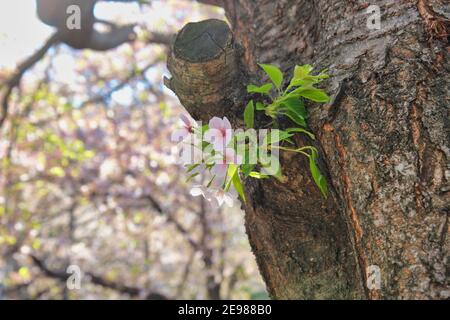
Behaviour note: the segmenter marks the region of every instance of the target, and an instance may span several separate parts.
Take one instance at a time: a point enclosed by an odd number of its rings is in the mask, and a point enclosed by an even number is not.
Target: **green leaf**
[[[247,129],[250,129],[254,127],[254,107],[253,100],[250,100],[250,101],[247,105],[244,112],[244,121]]]
[[[299,96],[295,95],[291,95],[293,96],[288,96],[280,101],[280,104],[290,109],[291,109],[306,119],[307,117],[307,111],[302,100],[301,100]]]
[[[240,167],[241,172],[243,173],[244,177],[248,177],[248,176],[252,170],[253,172],[253,170],[256,165],[257,164],[251,163],[250,162],[250,149],[245,147],[244,154],[240,154],[242,155],[244,160]]]
[[[237,174],[238,170],[238,166],[234,164],[229,164],[228,167],[227,172],[227,176],[229,179],[225,186],[225,191],[228,191],[231,185],[234,175]]]
[[[315,140],[315,135],[307,130],[302,128],[290,128],[286,129],[287,132],[292,133],[292,132],[303,133],[307,134],[311,139]]]
[[[277,129],[273,129],[266,135],[265,136],[263,142],[263,146],[273,144],[287,139],[293,136],[294,135],[289,133],[289,132]],[[276,135],[272,141],[272,133],[273,133]]]
[[[288,117],[295,123],[300,126],[305,127],[307,126],[306,122],[304,118],[300,113],[293,109],[286,109],[286,110],[279,113]]]
[[[207,131],[209,130],[209,126],[210,125],[206,124],[202,126],[201,129],[201,133],[202,135]]]
[[[310,65],[308,64],[300,66],[298,65],[297,65],[294,70],[294,74],[293,79],[303,79],[308,76],[313,69],[314,68]]]
[[[188,182],[192,180],[194,178],[200,174],[197,172],[192,174],[186,179],[186,182]]]
[[[265,105],[262,103],[261,102],[257,102],[256,105],[256,110],[260,111],[265,110]]]
[[[278,89],[280,89],[283,81],[283,74],[279,68],[275,66],[266,64],[259,64],[260,67],[264,70],[275,85]]]
[[[270,90],[274,87],[273,86],[271,83],[269,83],[258,87],[252,84],[248,85],[247,88],[247,92],[250,93],[257,93],[269,95]]]
[[[290,83],[290,87],[306,87],[310,86],[319,82],[317,79],[310,77],[306,79],[292,79]]]
[[[279,103],[283,107],[279,112],[279,113],[287,116],[295,123],[303,127],[307,126],[305,120],[307,116],[307,111],[299,97],[299,94],[290,93],[289,95],[281,99]]]
[[[248,177],[256,165],[254,164],[242,164],[241,167],[241,171],[244,175],[244,177]]]
[[[322,102],[324,103],[329,102],[330,98],[323,90],[312,87],[308,88],[298,88],[304,90],[299,90],[298,95],[315,102]],[[298,90],[297,88],[294,92]]]
[[[302,66],[296,66],[294,71],[294,75],[290,83],[290,87],[301,86],[306,86],[321,82],[323,80],[328,78],[330,77],[326,74],[322,72],[320,74],[316,75],[311,75],[311,70],[312,72],[313,68],[311,65],[304,65]]]
[[[291,138],[287,138],[286,140],[285,138],[285,141],[292,145],[296,144],[295,143]]]
[[[244,190],[238,171],[236,171],[236,172],[232,179],[233,185],[236,190],[243,201],[246,202],[245,193],[244,195]]]
[[[238,166],[234,164],[229,164],[228,167],[227,174],[229,178],[229,180],[226,185],[224,191],[229,191],[231,184],[232,183],[234,187],[243,201],[245,202],[246,201],[244,191],[241,180],[239,175]]]
[[[313,149],[312,152],[309,158],[309,164],[311,173],[314,180],[316,184],[319,188],[325,198],[327,198],[328,190],[327,186],[327,182],[325,178],[321,173],[316,163],[317,156],[317,152]]]
[[[187,167],[187,173],[189,173],[193,170],[199,166],[199,164],[193,164],[188,166]]]
[[[267,178],[270,176],[262,174],[259,172],[258,172],[253,171],[249,173],[249,176],[257,179],[262,179]]]

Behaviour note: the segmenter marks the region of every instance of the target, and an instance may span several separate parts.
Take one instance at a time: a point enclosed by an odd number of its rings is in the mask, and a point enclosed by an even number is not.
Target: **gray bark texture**
[[[317,137],[316,142],[298,138],[296,144],[314,144],[320,151],[322,169],[327,175],[331,194],[325,201],[311,178],[306,160],[300,155],[281,153],[284,180],[247,180],[245,187],[247,202],[244,206],[247,235],[271,297],[278,299],[445,299],[450,297],[448,256],[449,252],[450,176],[450,139],[449,120],[450,90],[449,1],[405,0],[398,1],[318,0],[233,0],[214,3],[224,7],[231,29],[227,31],[221,23],[208,21],[186,26],[178,35],[168,62],[172,77],[167,83],[194,118],[207,122],[213,116],[227,116],[236,127],[241,127],[244,107],[251,97],[244,91],[247,83],[262,83],[263,76],[256,63],[276,64],[289,75],[296,64],[311,64],[318,70],[327,68],[332,77],[324,86],[332,97],[332,102],[326,105],[308,105],[310,116],[308,123]],[[372,4],[381,7],[381,30],[372,30],[367,27],[367,7]],[[381,289],[369,289],[366,284],[368,267],[379,266],[381,273]],[[210,48],[197,51],[198,59],[192,59],[192,50],[202,46]]]

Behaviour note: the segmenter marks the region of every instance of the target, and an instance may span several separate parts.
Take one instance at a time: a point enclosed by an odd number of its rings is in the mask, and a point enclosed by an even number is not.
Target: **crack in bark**
[[[342,143],[340,136],[334,129],[331,124],[326,124],[324,130],[332,132],[335,141],[335,145],[338,152],[341,172],[340,171],[343,183],[343,195],[350,213],[349,217],[352,224],[353,242],[354,248],[356,253],[361,275],[363,278],[363,285],[367,280],[367,266],[368,268],[367,258],[361,245],[361,241],[363,236],[363,231],[356,210],[352,204],[352,199],[350,194],[351,186],[350,178],[345,171],[344,166],[347,153]],[[366,294],[369,298],[373,298],[377,295],[364,285],[364,289]]]
[[[423,20],[427,31],[431,39],[436,38],[448,42],[448,38],[450,35],[450,20],[446,19],[447,18],[441,16],[434,12],[428,4],[428,0],[417,0],[417,6],[419,13]]]

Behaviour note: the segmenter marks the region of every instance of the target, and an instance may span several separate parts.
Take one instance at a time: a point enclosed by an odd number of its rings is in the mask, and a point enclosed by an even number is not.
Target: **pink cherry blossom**
[[[231,208],[234,204],[235,199],[237,199],[237,194],[235,190],[231,187],[229,191],[226,191],[222,188],[208,188],[202,185],[197,185],[191,188],[190,194],[193,196],[202,196],[210,203],[212,207],[221,207],[224,203]]]
[[[237,154],[236,154],[235,150],[231,148],[226,148],[225,153],[218,158],[212,170],[215,175],[219,177],[222,177],[226,175],[228,165],[231,164],[241,164],[242,162],[242,156]]]
[[[189,133],[193,133],[194,127],[198,126],[197,125],[196,122],[192,120],[192,119],[187,116],[183,114],[180,117],[181,121],[182,121],[184,126],[183,126],[185,130],[189,132]]]
[[[182,123],[182,127],[174,131],[172,135],[172,141],[177,142],[183,141],[184,140],[189,137],[194,133],[194,128],[198,126],[197,125],[195,121],[194,121],[185,115],[183,113],[180,117]]]
[[[220,208],[224,203],[229,207],[233,207],[235,198],[237,198],[231,193],[233,192],[227,192],[223,189],[219,188],[221,189],[218,189],[214,190],[213,195],[216,202],[217,200],[217,204]]]
[[[213,145],[214,150],[219,151],[223,151],[230,142],[232,138],[233,132],[229,120],[225,117],[221,119],[217,117],[213,117],[209,122],[209,130],[205,134],[205,140],[209,142]]]

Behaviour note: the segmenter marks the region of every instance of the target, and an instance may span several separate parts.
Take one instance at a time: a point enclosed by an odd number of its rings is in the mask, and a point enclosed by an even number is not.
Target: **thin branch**
[[[158,62],[157,60],[157,62],[153,62],[149,64],[142,69],[137,70],[135,69],[123,80],[119,83],[111,88],[106,92],[102,94],[100,94],[94,97],[83,102],[80,107],[84,107],[89,104],[93,104],[102,102],[106,99],[110,97],[114,92],[118,91],[127,85],[133,80],[139,76],[140,76],[144,75],[146,71],[155,66]]]
[[[186,238],[188,242],[194,250],[198,251],[201,249],[199,245],[192,237],[189,231],[184,228],[173,216],[173,215],[169,213],[164,211],[161,206],[152,195],[147,195],[147,198],[151,204],[154,209],[160,214],[165,216],[168,222],[172,223],[179,232]]]
[[[129,286],[114,282],[108,280],[91,272],[84,272],[84,274],[88,276],[93,284],[97,285],[120,292],[124,294],[128,294],[132,296],[139,296],[143,290],[143,289],[136,287]],[[43,271],[46,276],[48,277],[57,279],[61,281],[67,281],[70,275],[63,271],[57,270],[53,270],[48,267],[43,260],[34,255],[30,255],[31,258],[36,266]],[[165,300],[170,299],[163,294],[156,292],[149,292],[146,297],[147,299],[156,300]]]
[[[196,252],[192,250],[190,253],[188,260],[186,264],[182,273],[181,280],[177,288],[177,292],[176,295],[177,299],[179,299],[183,293],[184,290],[187,284],[188,279],[191,272],[192,265],[194,261],[194,259]]]
[[[199,216],[202,233],[200,244],[202,255],[202,259],[204,263],[206,271],[206,289],[209,299],[216,300],[220,300],[221,283],[217,281],[215,275],[214,270],[214,265],[213,258],[214,252],[210,245],[209,240],[211,237],[211,230],[206,212],[205,201],[204,197],[200,197],[200,207]]]
[[[16,71],[12,77],[7,80],[1,87],[6,87],[5,93],[1,101],[2,113],[0,119],[0,129],[6,119],[9,107],[9,100],[13,90],[15,87],[19,86],[21,80],[25,72],[30,69],[33,65],[43,58],[47,52],[51,47],[59,42],[59,37],[57,32],[50,37],[42,47],[26,60],[19,65]]]

